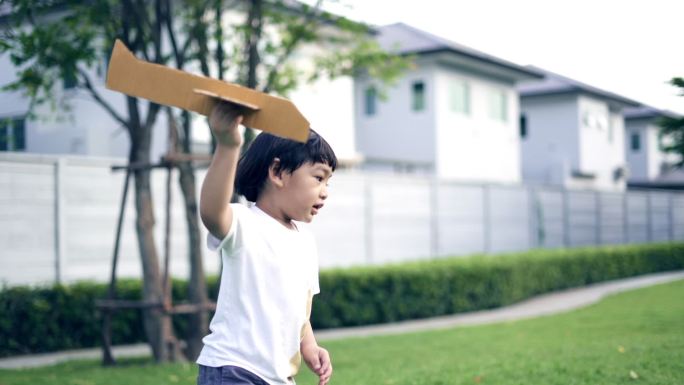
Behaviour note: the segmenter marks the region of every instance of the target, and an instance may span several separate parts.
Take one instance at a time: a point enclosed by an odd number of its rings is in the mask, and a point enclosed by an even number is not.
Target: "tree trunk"
[[[208,303],[208,298],[202,256],[196,192],[196,184],[194,170],[190,162],[185,162],[179,166],[180,175],[179,180],[184,199],[189,245],[190,278],[188,288],[188,296],[191,303],[200,304]],[[194,361],[198,356],[203,346],[202,339],[208,332],[208,312],[204,310],[197,313],[191,314],[189,318],[189,328],[187,336],[186,357]]]
[[[195,173],[191,162],[184,162],[179,165],[179,182],[183,195],[185,206],[185,214],[189,241],[188,250],[190,273],[188,289],[188,296],[191,303],[200,304],[205,304],[209,302],[203,265],[202,244],[200,237],[200,227],[199,223]],[[202,339],[208,332],[209,317],[207,310],[189,315],[189,329],[186,338],[187,345],[185,355],[189,360],[196,360],[203,346]],[[182,149],[184,153],[191,153],[191,122],[190,115],[187,111],[183,111],[183,138]]]
[[[155,243],[153,230],[155,222],[153,200],[151,188],[151,168],[143,166],[134,170],[136,217],[136,230],[143,273],[143,300],[162,304],[164,291],[163,278],[160,272],[159,258]],[[181,358],[179,347],[174,335],[170,316],[163,313],[160,308],[144,308],[142,311],[145,333],[156,361],[161,362],[173,361]],[[144,125],[140,124],[140,118],[136,98],[127,97],[130,118],[131,150],[129,157],[129,165],[140,164],[144,165],[150,162],[151,129],[153,121],[153,117],[148,116],[148,122]]]
[[[134,174],[135,187],[136,221],[136,228],[143,273],[143,301],[161,302],[163,295],[162,278],[160,274],[158,256],[153,234],[154,218],[150,185],[150,170],[136,170]],[[146,335],[156,361],[161,362],[167,361],[168,355],[164,340],[164,333],[167,328],[167,322],[159,311],[154,309],[143,309],[143,320]]]

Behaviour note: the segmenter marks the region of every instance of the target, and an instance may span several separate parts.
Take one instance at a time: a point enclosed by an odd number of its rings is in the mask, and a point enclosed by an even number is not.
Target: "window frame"
[[[509,116],[508,109],[509,105],[508,98],[508,94],[505,89],[497,88],[492,88],[489,92],[489,117],[492,119],[502,123],[509,123]]]
[[[471,90],[469,82],[460,79],[450,82],[449,91],[449,107],[451,112],[467,116],[471,116]]]
[[[373,86],[367,86],[364,91],[364,115],[368,117],[375,116],[377,113],[377,103],[378,97],[376,88]]]
[[[426,82],[422,80],[416,80],[411,83],[411,110],[414,112],[421,112],[427,110],[426,86]]]
[[[7,117],[0,117],[0,152],[21,151],[26,151],[26,116],[9,116]],[[20,138],[20,143],[17,143],[17,138]]]
[[[634,153],[641,152],[641,133],[636,131],[631,131],[630,134],[630,151]]]

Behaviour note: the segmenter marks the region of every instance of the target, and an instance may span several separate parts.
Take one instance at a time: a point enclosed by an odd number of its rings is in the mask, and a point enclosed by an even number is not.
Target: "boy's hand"
[[[217,102],[214,106],[209,117],[209,125],[214,136],[219,145],[230,147],[240,147],[242,144],[242,136],[238,127],[241,123],[243,118],[238,109],[228,103],[222,102]]]
[[[327,350],[316,345],[302,351],[303,358],[307,365],[313,372],[319,376],[319,385],[326,385],[330,380],[333,370],[329,354]]]

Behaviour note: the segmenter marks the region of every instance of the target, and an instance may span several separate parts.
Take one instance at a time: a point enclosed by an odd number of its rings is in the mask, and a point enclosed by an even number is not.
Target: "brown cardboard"
[[[146,62],[136,58],[121,41],[117,39],[110,60],[106,84],[107,88],[132,96],[148,99],[156,103],[178,107],[205,115],[209,115],[213,106],[218,99],[242,106],[249,112],[244,114],[243,125],[302,142],[308,139],[310,125],[293,103],[286,99],[270,95],[231,83],[192,74],[158,64]]]

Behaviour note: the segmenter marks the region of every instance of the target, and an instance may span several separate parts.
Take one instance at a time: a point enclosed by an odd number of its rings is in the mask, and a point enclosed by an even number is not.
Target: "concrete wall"
[[[607,192],[568,190],[555,187],[489,184],[467,184],[427,177],[340,170],[332,179],[325,208],[309,226],[316,236],[322,268],[389,263],[477,253],[517,251],[541,247],[565,247],[600,244],[638,243],[667,240],[684,240],[684,194],[653,191]],[[85,280],[108,281],[123,181],[122,172],[111,173],[110,165],[123,164],[123,160],[5,154],[0,154],[0,285],[37,284]],[[172,182],[171,271],[173,276],[184,278],[188,276],[186,229],[181,196],[174,173]],[[141,277],[141,271],[134,228],[133,186],[125,212],[118,271],[119,277]],[[155,233],[158,256],[163,257],[166,170],[155,170],[152,179],[156,220]],[[210,275],[218,272],[218,256],[203,249],[205,269]],[[197,171],[198,190],[205,171]]]

